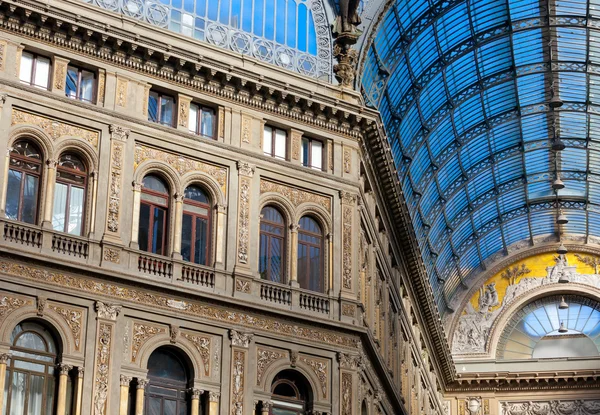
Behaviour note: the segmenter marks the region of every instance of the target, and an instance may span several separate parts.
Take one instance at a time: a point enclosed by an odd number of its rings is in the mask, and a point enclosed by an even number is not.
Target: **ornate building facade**
[[[7,156],[0,158],[0,393],[4,414],[136,415],[443,414],[595,414],[599,413],[600,258],[591,229],[584,240],[572,237],[567,249],[553,237],[509,244],[485,256],[480,267],[448,267],[461,259],[457,249],[442,260],[420,232],[436,212],[418,204],[403,168],[419,157],[406,153],[399,163],[393,122],[383,103],[373,104],[380,93],[393,100],[383,79],[394,78],[394,72],[382,66],[373,75],[378,35],[392,4],[307,1],[81,0],[6,0],[0,4],[0,145]],[[563,355],[547,335],[559,331],[582,353]],[[564,304],[575,313],[540,316],[541,310]],[[455,277],[462,289],[437,288]],[[522,330],[535,317],[542,329]],[[414,184],[422,192],[428,184],[425,176]],[[458,218],[445,215],[449,233]]]

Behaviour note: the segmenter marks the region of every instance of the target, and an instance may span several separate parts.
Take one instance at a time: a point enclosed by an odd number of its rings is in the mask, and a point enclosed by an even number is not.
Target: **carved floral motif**
[[[112,139],[111,144],[112,149],[111,156],[111,164],[110,181],[108,205],[107,229],[111,232],[115,233],[119,231],[119,217],[122,182],[123,157],[124,145],[122,142]]]
[[[109,386],[110,352],[112,341],[113,324],[100,322],[97,348],[96,353],[96,365],[94,399],[94,415],[104,415],[106,412],[106,404],[108,396]]]
[[[187,333],[182,333],[182,336],[191,342],[199,353],[201,357],[204,368],[205,376],[209,376],[210,372],[210,359],[211,339],[207,337],[200,336]]]
[[[320,360],[309,358],[303,356],[299,360],[311,368],[319,381],[324,398],[327,397],[328,373],[328,365],[327,361]]]
[[[5,70],[5,66],[6,56],[5,56],[7,48],[7,42],[3,40],[0,40],[0,71],[4,71]]]
[[[58,314],[63,318],[70,329],[74,339],[75,345],[75,349],[79,351],[81,345],[82,313],[81,311],[65,307],[54,305],[50,305],[49,308]]]
[[[348,317],[355,317],[356,308],[355,305],[351,304],[342,304],[342,315]]]
[[[99,137],[99,133],[94,131],[74,126],[42,116],[19,110],[13,107],[12,114],[11,126],[18,125],[33,125],[38,127],[54,140],[58,139],[65,136],[78,137],[83,139],[97,149]]]
[[[232,345],[235,346],[247,348],[249,347],[249,345],[253,338],[253,334],[249,333],[242,333],[236,330],[231,329],[229,333],[230,335]]]
[[[223,108],[219,106],[218,115],[218,121],[217,119],[218,125],[218,138],[224,138],[225,132],[225,112]]]
[[[245,352],[240,350],[233,350],[232,375],[232,381],[231,393],[232,397],[231,404],[231,415],[244,415],[243,409],[244,397],[245,367]]]
[[[139,351],[146,342],[151,338],[155,336],[167,332],[164,328],[138,323],[133,323],[132,350],[132,362],[136,361]]]
[[[16,309],[20,308],[24,306],[33,303],[29,300],[24,300],[19,298],[6,296],[2,296],[0,299],[0,319],[3,319],[7,315]]]
[[[351,173],[351,151],[350,149],[345,147],[343,151],[343,162],[344,172],[347,173]]]
[[[67,62],[60,60],[55,60],[55,66],[56,66],[54,75],[55,81],[54,85],[55,89],[63,91],[65,90],[66,71],[67,67]]]
[[[108,248],[104,248],[103,255],[103,260],[118,264],[120,263],[120,250],[116,249]]]
[[[250,189],[251,181],[248,177],[240,176],[239,216],[238,234],[238,261],[241,263],[246,264],[248,261],[249,235],[250,217]]]
[[[238,278],[237,280],[236,278],[236,283],[235,287],[236,291],[248,294],[250,293],[250,281]]]
[[[341,377],[341,415],[353,415],[352,408],[352,374],[348,372],[342,372]]]
[[[292,205],[296,207],[303,203],[314,203],[324,208],[330,212],[331,210],[331,198],[295,188],[290,186],[277,183],[261,179],[260,184],[260,194],[272,192],[281,195],[290,201]]]
[[[342,216],[343,236],[343,265],[342,276],[343,288],[350,290],[352,289],[352,258],[353,254],[352,250],[353,246],[352,241],[352,232],[353,212],[354,210],[352,206],[346,205],[342,206],[343,212]]]
[[[127,104],[127,95],[128,81],[122,78],[117,78],[116,93],[116,105],[119,107],[125,107]]]
[[[106,74],[104,71],[100,71],[99,76],[98,84],[98,88],[97,103],[101,105],[104,103],[105,97],[105,92]]]
[[[252,118],[246,115],[242,115],[242,142],[245,143],[250,143],[251,135],[251,128]]]
[[[189,109],[190,105],[189,101],[180,99],[179,106],[179,114],[178,116],[179,126],[186,127],[188,127],[188,123]]]
[[[96,309],[98,314],[98,318],[110,320],[115,321],[117,317],[121,310],[121,306],[105,303],[98,301],[96,303]]]
[[[278,351],[266,349],[258,348],[257,351],[257,385],[260,385],[263,375],[270,365],[276,361],[285,358],[285,353]]]
[[[574,414],[585,415],[597,415],[600,411],[600,400],[549,400],[547,401],[530,401],[500,402],[502,410],[502,415],[570,415]]]
[[[294,130],[293,130],[291,134],[292,155],[292,159],[295,160],[299,160],[300,156],[300,151],[302,135],[302,132]]]

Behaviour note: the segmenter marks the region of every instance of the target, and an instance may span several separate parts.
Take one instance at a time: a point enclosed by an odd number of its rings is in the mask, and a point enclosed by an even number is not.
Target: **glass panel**
[[[162,415],[161,410],[161,399],[159,398],[152,397],[148,397],[147,401],[147,405],[148,415]]]
[[[164,400],[164,402],[163,415],[177,415],[177,403],[176,401],[168,400]]]
[[[4,393],[3,397],[2,410],[2,415],[5,415],[7,412],[8,392],[9,392],[10,378],[11,374],[10,370],[7,370],[5,374]],[[7,362],[8,365],[10,365],[10,362]]]
[[[307,255],[307,247],[302,244],[298,244],[298,267],[297,265],[298,282],[301,288],[308,289],[309,287],[307,273],[308,275],[307,268],[307,264],[308,260]]]
[[[267,277],[268,255],[268,241],[269,237],[261,233],[260,237],[259,258],[259,271],[261,278],[265,279]]]
[[[37,57],[36,59],[35,72],[35,76],[34,85],[42,88],[47,89],[48,85],[50,70],[50,59],[43,57]]]
[[[40,415],[42,412],[43,390],[44,382],[44,377],[40,376],[35,376],[31,375],[30,378],[29,390],[28,405],[28,415]]]
[[[65,232],[65,226],[68,190],[68,185],[60,183],[56,183],[54,194],[54,199],[52,221],[53,229],[60,232]]]
[[[143,192],[141,195],[141,200],[160,205],[166,205],[168,200],[164,197],[150,194]]]
[[[278,282],[283,282],[281,276],[282,252],[282,240],[278,238],[271,238],[271,250],[270,254],[271,258],[270,264],[271,268],[271,281]]]
[[[191,261],[192,237],[193,230],[192,227],[192,222],[193,218],[191,215],[183,214],[182,223],[182,236],[181,249],[182,259],[185,261]]]
[[[206,254],[207,248],[207,220],[200,218],[196,218],[196,224],[195,247],[194,262],[198,264],[205,265],[207,264],[207,258]]]
[[[78,69],[73,67],[69,66],[67,71],[66,82],[66,95],[70,98],[77,98],[77,93],[78,73]]]
[[[23,173],[10,169],[8,175],[7,198],[5,210],[6,218],[14,220],[18,220],[21,198],[21,184]]]
[[[202,112],[202,119],[201,121],[202,125],[202,129],[201,134],[207,137],[214,137],[214,111],[205,108]]]
[[[307,138],[302,138],[302,142],[300,159],[301,159],[303,166],[308,167],[309,165],[309,159],[308,161],[309,154],[309,150],[310,140]]]
[[[199,108],[198,105],[192,103],[190,106],[188,122],[188,127],[190,131],[191,132],[197,134],[198,132],[197,124],[198,118],[198,112]]]
[[[31,84],[32,80],[33,59],[35,59],[31,53],[23,52],[22,54],[20,66],[20,72],[19,77],[21,81],[26,83]]]
[[[323,142],[315,140],[312,141],[311,156],[311,168],[322,170],[323,150]]]
[[[162,124],[172,126],[173,124],[173,98],[165,96],[161,96],[161,113],[160,117],[161,117],[160,121]]]
[[[14,365],[15,368],[22,369],[29,371],[32,371],[44,373],[46,369],[46,366],[42,364],[38,364],[30,362],[21,361],[19,360],[15,360]]]
[[[208,215],[208,211],[206,208],[193,205],[186,203],[184,203],[184,212],[194,213],[199,215],[206,216]]]
[[[272,128],[268,126],[264,126],[263,141],[263,150],[264,154],[269,155],[273,155],[272,150]]]
[[[138,239],[139,249],[143,251],[149,251],[148,240],[149,236],[150,216],[150,210],[152,209],[150,205],[141,202],[140,209],[139,230],[138,235]]]
[[[168,194],[168,188],[164,181],[158,177],[153,175],[146,175],[143,180],[143,187],[147,189],[162,193]]]
[[[287,135],[285,131],[277,129],[276,131],[275,142],[275,157],[286,159],[286,143]]]
[[[188,186],[185,191],[184,197],[191,200],[202,203],[207,204],[209,203],[209,200],[206,194],[200,187],[192,185],[193,186]]]
[[[297,415],[300,413],[294,410],[285,409],[273,407],[272,410],[272,415]]]
[[[27,389],[26,380],[26,374],[18,372],[13,372],[12,383],[10,415],[23,415],[25,407],[26,387]]]
[[[154,122],[158,122],[158,100],[159,98],[157,93],[151,91],[149,95],[148,106],[148,120]]]
[[[321,278],[321,251],[319,248],[311,247],[310,250],[310,289],[316,291],[322,291]]]
[[[69,207],[69,219],[67,233],[74,235],[81,235],[82,231],[83,220],[84,202],[84,189],[78,187],[72,186],[71,191]]]
[[[31,332],[27,332],[20,335],[14,344],[14,346],[29,349],[41,351],[46,352],[46,345],[44,341],[41,336],[35,333]]]
[[[172,381],[176,381],[182,383],[186,383],[188,379],[185,368],[180,360],[171,352],[162,348],[160,348],[152,353],[148,361],[148,376],[151,378],[155,378],[168,379]]]
[[[165,210],[160,208],[155,207],[154,210],[153,236],[152,243],[152,252],[161,255],[164,253],[163,250],[164,249],[163,242],[164,231],[165,217]]]
[[[74,154],[68,153],[64,153],[60,158],[59,162],[59,166],[69,169],[84,172],[86,171],[85,165],[81,159],[81,158]],[[74,179],[74,181],[82,182],[81,179]]]
[[[90,102],[93,100],[94,84],[94,73],[88,71],[82,70],[81,75],[80,95],[80,99],[86,101]]]
[[[55,381],[53,377],[49,376],[46,381],[47,385],[46,384],[47,389],[46,398],[46,414],[52,414],[54,397],[55,395]]]

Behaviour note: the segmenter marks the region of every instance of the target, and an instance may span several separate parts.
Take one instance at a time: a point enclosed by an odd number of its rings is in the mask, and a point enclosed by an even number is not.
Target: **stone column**
[[[262,406],[261,415],[269,415],[271,406],[272,406],[272,402],[267,400],[263,401],[262,402]]]
[[[42,226],[49,229],[52,229],[52,219],[54,196],[53,198],[56,178],[56,170],[58,162],[55,160],[47,160],[46,183],[45,200]]]
[[[73,411],[74,415],[81,415],[82,409],[83,385],[84,368],[80,366],[77,369],[77,380],[75,393],[74,406]]]
[[[130,247],[134,249],[139,249],[138,241],[139,225],[139,217],[141,197],[141,192],[142,184],[133,182],[133,190],[134,194],[133,199],[133,214],[132,223],[131,238]]]
[[[245,382],[247,375],[247,371],[248,349],[253,338],[253,334],[247,333],[242,333],[235,330],[230,330],[231,346],[231,363],[230,408],[229,412],[235,414],[242,414],[251,412],[244,408],[245,404],[246,388],[249,382]]]
[[[107,217],[105,229],[104,238],[115,243],[121,244],[121,235],[120,218],[122,198],[125,144],[130,134],[130,130],[117,125],[110,125],[109,130],[111,135],[110,138],[111,146],[110,171],[109,188],[107,206]],[[135,235],[137,242],[137,231]]]
[[[217,205],[217,231],[215,247],[215,260],[216,264],[224,264],[225,246],[225,237],[227,218],[227,205]]]
[[[175,194],[175,204],[174,208],[175,212],[174,236],[172,257],[175,259],[181,259],[181,247],[182,227],[183,205],[183,200],[184,196],[180,194]]]
[[[135,415],[144,415],[144,402],[145,388],[148,384],[148,380],[137,378],[136,400],[135,403]]]
[[[209,410],[208,415],[219,415],[219,407],[220,393],[211,391],[209,393]]]
[[[130,384],[133,378],[128,376],[120,375],[120,396],[119,415],[128,415],[128,404]]]
[[[117,317],[121,310],[121,306],[96,301],[97,321],[94,372],[93,379],[94,383],[93,398],[94,415],[106,415],[110,413],[111,388],[110,382],[111,378],[112,360],[114,356],[114,336]]]
[[[0,354],[0,405],[4,402],[4,398],[5,382],[6,372],[7,362],[10,357],[11,356],[7,353],[2,353],[4,354]]]
[[[70,60],[55,56],[53,59],[52,70],[53,68],[53,73],[51,81],[51,85],[50,89],[51,91],[64,96],[66,88],[65,87],[66,82],[67,70],[69,61]]]
[[[191,394],[191,415],[199,415],[200,403],[200,397],[203,393],[204,391],[202,390],[194,388],[190,390]]]
[[[68,380],[69,372],[73,367],[69,365],[61,363],[59,366],[59,381],[58,390],[57,407],[56,411],[57,415],[66,415],[66,406],[67,384]]]
[[[237,266],[249,269],[249,247],[251,239],[250,230],[250,214],[251,204],[252,182],[252,178],[255,171],[255,166],[244,162],[238,162],[239,187],[238,204],[238,230],[237,253]]]
[[[291,237],[291,251],[290,285],[298,287],[298,281],[297,269],[298,261],[298,235],[299,225],[297,224],[290,225]]]

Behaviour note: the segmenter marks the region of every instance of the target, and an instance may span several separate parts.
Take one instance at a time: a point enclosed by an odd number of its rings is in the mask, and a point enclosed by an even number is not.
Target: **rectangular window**
[[[215,126],[215,111],[212,109],[191,102],[190,107],[188,125],[190,132],[199,135],[211,138],[214,138],[215,134],[214,130]]]
[[[148,103],[148,120],[154,122],[169,126],[174,126],[174,98],[154,91],[150,91]]]
[[[323,142],[319,140],[304,137],[303,139],[302,137],[301,156],[302,164],[307,167],[317,170],[323,170]]]
[[[88,102],[92,102],[95,88],[95,75],[93,72],[69,65],[68,67],[66,81],[66,95],[70,98]]]
[[[272,157],[279,158],[285,160],[287,151],[287,132],[284,130],[276,128],[269,126],[265,126],[263,136],[263,150],[264,154]]]
[[[22,82],[39,88],[48,89],[50,76],[50,67],[51,69],[50,59],[45,57],[36,55],[28,52],[23,52],[21,59],[19,77]]]

